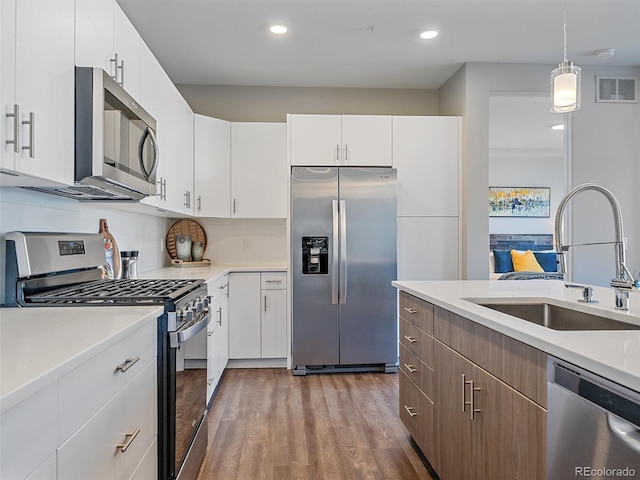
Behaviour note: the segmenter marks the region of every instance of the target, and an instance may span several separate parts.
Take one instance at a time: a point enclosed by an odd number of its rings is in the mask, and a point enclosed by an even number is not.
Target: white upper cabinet
[[[237,123],[231,123],[231,214],[232,218],[287,218],[287,184],[288,180],[286,164],[286,123]]]
[[[0,174],[0,185],[39,186],[73,184],[74,171],[74,0],[17,0],[2,0],[0,8],[1,34],[1,59],[0,96],[2,103],[1,127],[2,171],[23,174],[19,176]]]
[[[289,115],[290,153],[291,165],[327,166],[340,164],[341,156],[341,115]]]
[[[460,132],[460,117],[429,117],[393,116],[393,153],[394,165],[397,169],[398,195],[398,216],[459,216]]]
[[[136,99],[140,91],[140,51],[143,41],[131,23],[117,3],[113,0],[76,0],[76,37],[75,41],[76,49],[75,57],[76,65],[98,67],[104,69]]]
[[[196,216],[230,218],[230,212],[230,135],[231,122],[196,114],[195,123],[194,147],[195,151],[195,190],[194,199]]]
[[[342,115],[342,166],[393,166],[392,147],[392,117],[380,115]]]
[[[392,166],[392,117],[381,115],[300,115],[288,115],[289,127],[290,165],[313,166]]]

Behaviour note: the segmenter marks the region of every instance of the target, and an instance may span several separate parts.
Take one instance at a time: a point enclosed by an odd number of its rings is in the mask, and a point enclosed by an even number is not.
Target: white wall
[[[135,213],[109,207],[105,204],[87,204],[74,200],[17,188],[0,188],[0,304],[4,302],[5,262],[5,234],[10,231],[18,231],[99,232],[99,218],[106,218],[111,232],[115,237],[120,250],[140,250],[138,268],[140,272],[150,271],[168,265],[169,258],[161,248],[161,244],[171,223],[170,219]]]
[[[617,75],[636,75],[640,81],[640,68],[606,68],[582,67],[582,107],[572,114],[572,128],[573,186],[585,183],[597,183],[609,189],[620,202],[626,235],[628,239],[627,263],[632,273],[640,271],[640,203],[638,199],[640,176],[640,103],[620,104],[595,102],[596,74]],[[585,192],[572,200],[573,210],[573,241],[577,243],[605,241],[615,239],[610,205],[602,195],[592,192]],[[608,286],[615,273],[614,251],[611,245],[578,247],[572,249],[573,281]]]
[[[438,115],[438,90],[404,89],[341,88],[275,87],[216,86],[212,85],[178,85],[178,88],[193,110],[197,113],[230,121],[249,122],[286,122],[286,113],[313,114],[374,114],[397,115]]]
[[[487,279],[486,256],[488,249],[489,222],[486,204],[489,166],[488,153],[489,95],[493,92],[543,92],[549,90],[549,75],[554,65],[468,63],[441,87],[440,115],[464,115],[463,158],[463,276],[469,279]],[[586,182],[598,183],[610,188],[621,202],[629,244],[628,261],[632,270],[640,270],[640,217],[638,203],[634,195],[640,182],[638,164],[640,160],[640,103],[623,105],[595,103],[595,74],[620,74],[640,76],[640,68],[583,68],[582,89],[582,108],[572,114],[571,147],[572,151],[570,181],[574,185]],[[597,236],[599,232],[613,232],[608,204],[588,192],[575,200],[574,240],[581,240]],[[608,286],[614,261],[603,256],[607,252],[593,251],[591,246],[574,248],[576,260],[574,280]]]

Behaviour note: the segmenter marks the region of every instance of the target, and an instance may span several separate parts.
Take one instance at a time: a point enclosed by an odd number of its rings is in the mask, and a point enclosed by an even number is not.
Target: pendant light
[[[564,22],[563,26],[564,30],[564,58],[563,62],[559,64],[559,67],[551,72],[551,106],[550,111],[558,113],[565,113],[574,111],[580,108],[580,67],[574,66],[573,63],[567,60],[566,9],[566,0],[564,1]]]

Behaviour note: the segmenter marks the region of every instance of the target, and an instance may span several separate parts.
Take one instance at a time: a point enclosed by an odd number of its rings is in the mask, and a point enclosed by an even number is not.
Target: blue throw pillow
[[[556,252],[533,252],[536,259],[545,272],[558,272],[557,260],[557,256]]]
[[[506,273],[514,271],[510,250],[494,250],[494,269],[495,273]]]

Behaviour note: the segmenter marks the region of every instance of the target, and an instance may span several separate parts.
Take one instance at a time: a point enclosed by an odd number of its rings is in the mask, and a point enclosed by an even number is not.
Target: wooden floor
[[[209,430],[209,442],[198,480],[290,480],[346,480],[369,479],[424,480],[432,478],[416,452],[406,429],[398,417],[398,374],[366,373],[315,374],[294,377],[287,369],[231,369],[226,372],[207,419]]]

